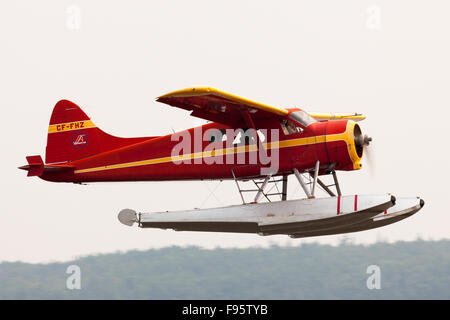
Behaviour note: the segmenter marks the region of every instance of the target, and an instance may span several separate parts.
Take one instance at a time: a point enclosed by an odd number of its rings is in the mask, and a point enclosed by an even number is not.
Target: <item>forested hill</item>
[[[0,299],[450,299],[450,240],[432,241],[417,241],[412,242],[382,243],[366,246],[344,243],[337,247],[307,243],[299,247],[281,247],[238,249],[224,249],[206,250],[195,247],[182,248],[176,247],[153,250],[90,256],[66,263],[32,264],[17,262],[4,262],[0,264]]]

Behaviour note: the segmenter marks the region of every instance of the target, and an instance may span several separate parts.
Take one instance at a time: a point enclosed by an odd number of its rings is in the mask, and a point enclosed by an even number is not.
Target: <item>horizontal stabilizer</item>
[[[57,165],[44,165],[44,163],[40,155],[36,155],[34,156],[28,156],[26,157],[28,164],[20,167],[18,168],[29,172],[28,173],[27,176],[40,176],[45,172],[55,172],[60,171],[73,170],[74,167],[70,165],[65,164]]]

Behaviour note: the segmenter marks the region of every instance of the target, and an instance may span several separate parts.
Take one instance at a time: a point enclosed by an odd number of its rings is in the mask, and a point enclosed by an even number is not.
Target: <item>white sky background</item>
[[[219,182],[182,182],[97,184],[85,186],[49,183],[36,178],[29,178],[17,167],[26,163],[25,155],[45,154],[47,127],[52,108],[59,99],[66,98],[80,105],[99,127],[111,134],[124,137],[160,135],[199,124],[199,120],[188,116],[188,112],[155,102],[155,97],[170,91],[192,86],[210,86],[268,104],[283,107],[299,106],[317,112],[362,112],[368,117],[360,127],[374,139],[376,175],[372,178],[368,168],[339,175],[344,194],[392,193],[399,196],[421,196],[427,204],[417,215],[390,226],[349,236],[360,244],[381,240],[441,239],[450,237],[448,147],[450,91],[449,2],[445,1],[195,1],[3,1],[0,6],[0,105],[2,118],[0,141],[1,158],[0,175],[0,261],[44,262],[71,259],[80,255],[176,245],[198,245],[206,248],[264,246],[274,243],[295,245],[309,241],[336,244],[343,236],[332,236],[294,241],[285,236],[262,237],[255,235],[180,232],[125,227],[116,220],[119,210],[127,207],[148,212],[237,204],[240,199],[233,181],[222,183],[208,200],[209,190],[215,188]],[[302,195],[292,178],[289,194]],[[80,20],[73,22],[73,7],[80,9]]]

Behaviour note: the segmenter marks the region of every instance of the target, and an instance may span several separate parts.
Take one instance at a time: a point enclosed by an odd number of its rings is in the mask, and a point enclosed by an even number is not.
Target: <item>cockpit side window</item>
[[[304,130],[298,126],[296,126],[293,122],[286,119],[283,119],[279,121],[284,135],[289,135],[297,133],[300,133]]]
[[[289,117],[300,124],[305,127],[309,126],[311,123],[318,122],[303,110],[298,110],[300,111],[295,111],[290,114]]]

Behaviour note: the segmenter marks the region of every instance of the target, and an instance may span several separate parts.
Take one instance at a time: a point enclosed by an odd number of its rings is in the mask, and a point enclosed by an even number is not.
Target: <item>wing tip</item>
[[[170,92],[157,97],[156,100],[158,101],[162,100],[166,98],[170,98],[187,96],[196,95],[201,95],[213,93],[220,93],[221,91],[216,89],[212,87],[190,87],[186,88],[173,91]]]

